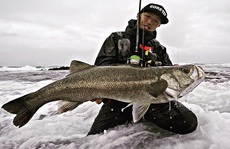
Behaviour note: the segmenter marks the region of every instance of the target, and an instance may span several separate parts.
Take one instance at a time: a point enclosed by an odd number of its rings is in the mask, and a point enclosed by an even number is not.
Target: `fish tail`
[[[56,114],[60,114],[68,111],[71,111],[81,104],[82,104],[82,102],[78,102],[64,101],[62,100],[57,103],[58,107],[58,109],[56,113]]]
[[[15,114],[16,114],[16,115],[13,121],[14,125],[20,127],[24,126],[32,117],[35,113],[37,110],[38,109],[34,110],[29,109],[29,108],[25,103],[24,101],[29,98],[31,94],[27,94],[27,95],[20,97],[7,103],[2,106],[3,109],[10,113]]]

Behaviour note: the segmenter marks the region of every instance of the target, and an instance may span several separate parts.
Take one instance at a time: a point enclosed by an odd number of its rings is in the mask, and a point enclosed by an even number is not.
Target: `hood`
[[[137,28],[136,26],[137,20],[132,19],[128,22],[128,26],[127,26],[125,31],[132,36],[136,36]],[[144,31],[144,34],[145,40],[149,41],[150,40],[154,38],[155,40],[157,33],[156,31],[151,32],[147,31]],[[139,41],[143,40],[142,39],[143,31],[141,28],[139,31],[140,38],[139,38],[140,40]]]

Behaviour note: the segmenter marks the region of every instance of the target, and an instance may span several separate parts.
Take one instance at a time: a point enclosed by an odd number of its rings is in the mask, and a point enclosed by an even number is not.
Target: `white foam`
[[[189,94],[181,99],[184,105],[191,109],[197,116],[199,124],[195,132],[187,135],[174,135],[161,138],[156,138],[160,135],[152,131],[152,124],[148,124],[148,125],[141,123],[117,126],[103,134],[99,134],[85,137],[91,126],[102,104],[98,105],[93,102],[88,102],[84,103],[74,110],[60,115],[55,115],[51,114],[57,109],[55,103],[50,103],[40,108],[28,124],[21,128],[16,128],[12,123],[14,115],[8,113],[1,109],[0,112],[0,148],[47,148],[45,149],[57,148],[61,149],[66,148],[76,148],[83,149],[88,148],[97,149],[106,148],[104,149],[122,148],[126,149],[149,148],[163,149],[168,148],[173,149],[196,148],[218,148],[225,149],[229,148],[230,136],[230,103],[229,99],[230,95],[230,81],[226,81],[221,83],[203,82]],[[45,80],[38,82],[19,82],[12,80],[10,81],[0,81],[0,106],[9,101],[25,94],[36,90],[52,82],[54,80]]]

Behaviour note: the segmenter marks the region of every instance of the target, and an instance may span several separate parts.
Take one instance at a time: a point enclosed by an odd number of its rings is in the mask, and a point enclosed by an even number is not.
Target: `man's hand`
[[[89,100],[93,102],[95,101],[97,104],[101,104],[102,100],[101,98],[97,98],[95,99]]]
[[[179,64],[175,64],[172,66],[176,66],[179,67]]]

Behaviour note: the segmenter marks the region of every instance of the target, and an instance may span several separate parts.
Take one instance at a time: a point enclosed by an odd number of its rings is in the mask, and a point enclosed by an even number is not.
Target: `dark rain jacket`
[[[141,58],[143,53],[141,48],[138,49],[138,54],[135,52],[136,40],[136,29],[137,31],[136,24],[136,20],[131,20],[127,23],[129,23],[124,32],[113,32],[104,42],[100,50],[95,62],[95,65],[109,65],[126,64],[128,59],[131,55],[139,55]],[[163,66],[168,66],[172,65],[172,63],[166,51],[166,48],[162,46],[158,46],[156,49],[156,47],[152,48],[152,52],[156,53],[157,57],[156,61],[160,61],[161,62]],[[151,40],[155,40],[156,36],[156,31],[153,32],[149,32],[145,31],[144,34],[144,38],[142,38],[143,34],[143,30],[140,29],[139,34],[139,44],[145,45],[149,44]]]
[[[135,52],[136,42],[136,20],[129,20],[129,24],[124,32],[115,32],[110,35],[104,42],[98,55],[95,62],[95,65],[100,65],[104,66],[109,65],[113,65],[126,64],[129,57],[134,54],[142,57],[142,49],[138,49],[138,53]],[[125,111],[120,110],[128,105],[128,103],[126,103],[110,99],[103,98],[102,100],[104,104],[103,105],[90,130],[88,134],[94,134],[102,132],[106,129],[113,127],[119,124],[123,124],[127,122],[132,122],[132,107],[125,108]],[[160,48],[161,46],[151,52],[157,53],[157,61],[161,61],[163,65],[172,65],[168,55],[166,52],[166,48]],[[140,31],[139,44],[146,45],[152,40],[156,38],[156,31],[152,32],[144,32],[144,39],[141,38],[143,33],[141,29]]]

